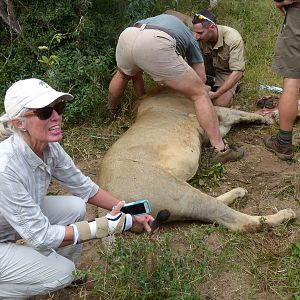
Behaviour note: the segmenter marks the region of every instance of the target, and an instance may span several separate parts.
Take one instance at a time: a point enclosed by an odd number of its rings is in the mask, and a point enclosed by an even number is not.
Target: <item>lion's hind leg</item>
[[[234,189],[233,189],[217,197],[216,199],[220,201],[224,204],[226,205],[230,205],[231,204],[237,200],[244,198],[248,193],[246,189],[239,187]]]
[[[286,221],[292,220],[292,219],[296,218],[296,214],[292,209],[288,208],[289,209],[284,209],[279,211],[275,214],[271,215],[259,216],[252,216],[241,213],[236,214],[236,222],[228,224],[227,223],[227,227],[234,231],[243,232],[257,232],[262,230],[265,228],[271,228],[276,226]]]

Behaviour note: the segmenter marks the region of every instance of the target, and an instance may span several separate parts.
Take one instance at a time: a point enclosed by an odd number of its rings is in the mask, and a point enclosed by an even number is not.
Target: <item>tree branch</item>
[[[15,32],[18,36],[22,38],[26,45],[35,55],[39,60],[39,52],[37,47],[36,47],[26,40],[21,27],[18,21],[17,20],[15,12],[14,4],[12,0],[0,0],[0,16],[4,23],[8,25],[10,30]]]

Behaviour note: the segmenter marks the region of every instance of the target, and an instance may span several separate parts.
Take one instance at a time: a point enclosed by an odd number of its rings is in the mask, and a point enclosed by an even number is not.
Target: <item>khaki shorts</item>
[[[280,75],[285,78],[289,78],[300,79],[300,8],[289,7],[287,14],[286,22],[281,33],[278,38],[277,42],[272,66],[274,72]]]
[[[174,80],[177,79],[184,74],[187,70],[191,68],[187,63],[176,51],[176,40],[166,33],[160,30],[154,29],[145,29],[134,27],[127,27],[121,34],[119,38],[116,50],[116,60],[119,69],[127,75],[132,76],[143,70],[147,73],[156,81]]]

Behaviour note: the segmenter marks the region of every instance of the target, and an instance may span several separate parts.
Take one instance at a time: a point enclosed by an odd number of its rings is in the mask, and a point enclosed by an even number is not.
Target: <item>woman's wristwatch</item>
[[[273,0],[276,2],[283,2],[285,0]]]

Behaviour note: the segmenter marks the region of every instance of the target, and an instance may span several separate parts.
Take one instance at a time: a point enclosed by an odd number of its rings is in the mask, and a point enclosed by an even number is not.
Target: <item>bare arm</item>
[[[97,193],[92,197],[88,200],[88,203],[108,210],[112,210],[113,207],[117,206],[118,203],[120,203],[120,200],[113,196],[109,193],[102,189],[99,189]],[[150,229],[151,230],[149,225],[154,219],[152,216],[148,215],[144,214],[146,215],[138,216],[133,216],[133,224],[136,224],[140,226],[150,233]],[[74,242],[74,228],[71,226],[66,226],[65,229],[65,236],[60,246],[61,247],[73,244]]]
[[[212,100],[217,98],[219,97],[232,88],[243,76],[243,72],[241,71],[232,71],[232,72],[220,88],[215,92],[210,92],[210,97]]]
[[[60,247],[62,247],[73,244],[74,242],[74,230],[72,226],[65,226],[65,235],[64,239],[60,245]]]
[[[99,189],[97,193],[92,197],[88,200],[88,203],[94,205],[98,207],[101,207],[106,209],[111,210],[113,206],[116,206],[120,201],[116,198],[104,190],[103,189]],[[61,247],[73,244],[74,240],[74,230],[72,226],[66,226],[65,229],[65,236],[60,246]]]
[[[104,208],[110,210],[111,210],[113,206],[117,205],[120,201],[115,197],[110,194],[104,190],[100,188],[96,194],[88,200],[88,203],[94,205],[98,207]]]
[[[206,82],[206,78],[205,67],[204,62],[200,63],[196,63],[191,66],[193,69],[204,83]]]

